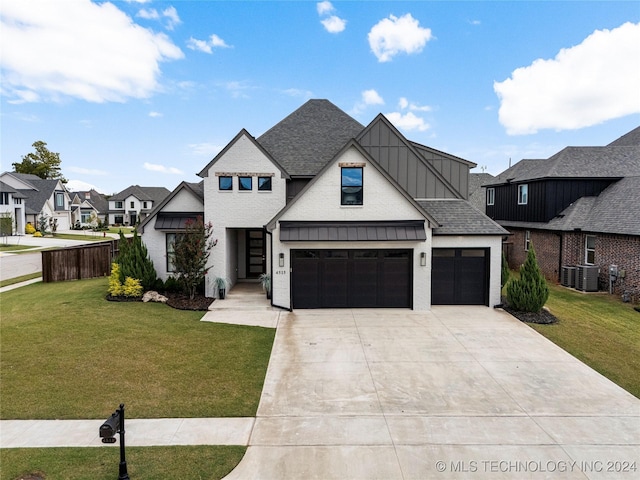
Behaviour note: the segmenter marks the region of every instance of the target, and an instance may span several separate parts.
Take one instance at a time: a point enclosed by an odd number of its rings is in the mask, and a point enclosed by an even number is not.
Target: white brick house
[[[170,274],[171,238],[184,227],[185,220],[203,213],[205,221],[212,222],[217,245],[212,252],[205,294],[214,296],[213,279],[223,277],[232,285],[240,281],[250,281],[265,273],[272,275],[272,304],[284,308],[396,307],[427,311],[432,304],[477,304],[491,306],[500,303],[500,275],[501,241],[506,231],[468,203],[468,171],[476,164],[407,140],[381,114],[366,128],[326,100],[311,100],[256,139],[243,129],[199,174],[204,181],[197,185],[183,183],[141,223],[140,229],[159,276],[165,280]]]

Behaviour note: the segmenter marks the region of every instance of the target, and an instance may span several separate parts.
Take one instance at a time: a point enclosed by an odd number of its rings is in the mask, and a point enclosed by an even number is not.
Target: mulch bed
[[[177,309],[184,310],[206,311],[214,300],[214,299],[200,294],[196,294],[193,299],[190,299],[188,295],[181,293],[165,293],[164,295],[168,297],[167,305]]]
[[[214,299],[197,293],[192,300],[188,295],[182,293],[168,292],[161,293],[168,298],[166,304],[176,309],[198,311],[207,311]],[[119,297],[113,297],[107,294],[106,298],[108,301],[121,302],[138,302],[142,301],[141,298]]]
[[[536,313],[519,311],[513,309],[506,305],[503,305],[503,309],[510,314],[518,319],[523,322],[529,323],[542,324],[552,324],[558,322],[558,319],[549,311],[543,308],[540,312]]]

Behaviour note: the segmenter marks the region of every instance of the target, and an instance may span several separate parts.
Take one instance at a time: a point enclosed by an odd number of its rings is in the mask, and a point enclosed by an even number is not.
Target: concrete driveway
[[[434,307],[430,313],[417,313],[405,310],[317,310],[280,313],[275,342],[256,419],[245,458],[226,479],[422,479],[479,478],[630,479],[640,475],[640,401],[503,311],[480,307]]]

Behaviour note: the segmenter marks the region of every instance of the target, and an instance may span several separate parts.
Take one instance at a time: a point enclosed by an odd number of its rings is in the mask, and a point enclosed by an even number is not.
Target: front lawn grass
[[[550,294],[546,306],[559,320],[557,324],[545,325],[529,324],[537,331],[597,371],[636,396],[640,398],[640,313],[634,310],[632,305],[621,302],[619,297],[603,293],[587,294],[557,285],[549,284]]]
[[[101,448],[49,448],[1,449],[0,478],[10,480],[22,478],[28,474],[37,474],[48,480],[62,479],[67,480],[112,480],[118,477],[119,459],[119,448],[105,447]],[[241,459],[247,448],[239,446],[181,446],[177,447],[126,447],[127,472],[132,479],[144,480],[159,479],[204,479],[213,480],[223,478],[234,468]]]
[[[50,238],[70,240],[95,241],[113,240],[111,237],[105,237],[102,232],[92,232],[88,233],[81,233],[77,234],[63,233],[57,233],[51,237],[47,236],[41,238]]]
[[[42,277],[42,272],[35,272],[35,273],[23,275],[18,277],[10,278],[12,279],[7,279],[0,281],[0,288],[33,279]]]
[[[162,304],[135,302],[109,302],[105,300],[108,278],[89,280],[34,284],[0,294],[0,384],[0,419],[104,419],[121,403],[126,403],[128,418],[255,416],[275,333],[274,329],[200,322],[204,312],[180,311]]]

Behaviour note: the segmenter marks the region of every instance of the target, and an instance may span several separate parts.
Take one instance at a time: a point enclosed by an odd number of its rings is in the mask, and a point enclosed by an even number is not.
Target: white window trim
[[[493,206],[495,203],[495,188],[487,188],[487,203],[485,203],[489,206]]]
[[[584,261],[586,265],[594,265],[595,263],[595,259],[596,245],[595,247],[596,236],[594,235],[586,235],[585,238],[585,248]],[[592,249],[591,250],[588,246],[588,239],[593,237],[594,241],[594,245]],[[589,255],[589,252],[593,252],[594,261],[589,263],[588,259]]]
[[[520,184],[522,185],[518,185],[518,205],[526,205],[528,202],[528,184]],[[524,196],[523,194],[524,191]]]
[[[524,251],[528,252],[530,247],[531,241],[531,231],[529,230],[525,230],[525,234]]]

